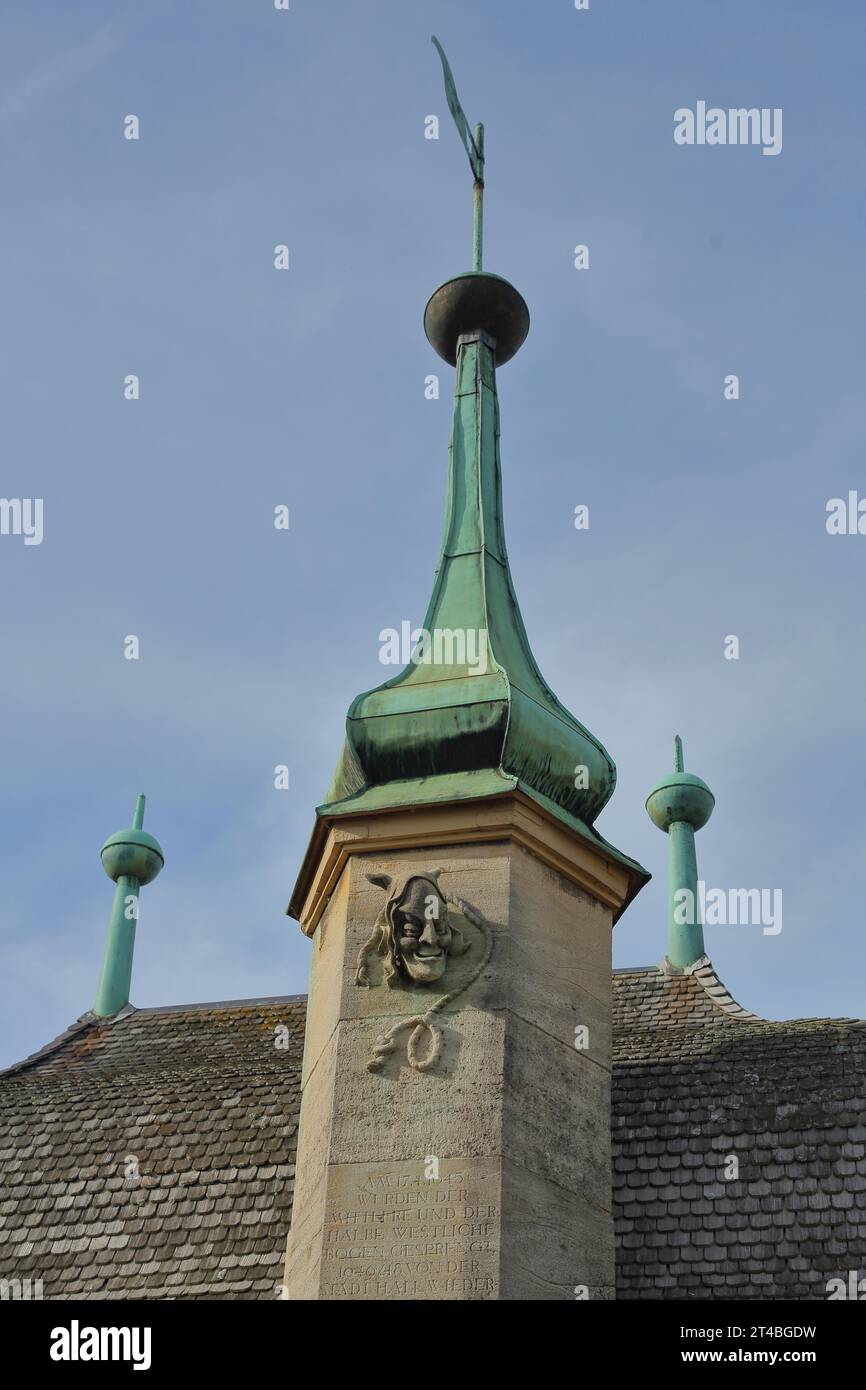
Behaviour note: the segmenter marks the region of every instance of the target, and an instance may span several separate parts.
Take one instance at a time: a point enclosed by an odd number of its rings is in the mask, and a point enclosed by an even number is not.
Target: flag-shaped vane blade
[[[447,102],[462,142],[466,150],[475,180],[483,185],[484,171],[484,160],[477,146],[458,98],[452,72],[443,48],[436,37],[432,35],[432,40],[439,54],[442,64]]]

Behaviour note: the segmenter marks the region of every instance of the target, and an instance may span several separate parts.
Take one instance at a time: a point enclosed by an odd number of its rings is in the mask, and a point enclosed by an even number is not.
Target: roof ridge
[[[679,967],[672,964],[666,955],[657,966],[629,967],[614,970],[611,974],[653,975],[672,978],[693,976],[711,1005],[726,1014],[741,1021],[769,1021],[748,1010],[735,999],[719,977],[709,957],[704,953],[687,967]]]
[[[53,1040],[18,1062],[0,1070],[0,1076],[7,1076],[17,1073],[35,1065],[49,1055],[60,1050],[70,1041],[84,1032],[93,1024],[104,1020],[98,1020],[91,1010],[78,1018],[78,1019]]]
[[[732,995],[718,975],[709,957],[705,954],[690,965],[680,970],[670,965],[666,957],[660,968],[670,975],[693,975],[712,1005],[737,1021],[766,1023],[775,1026],[780,1026],[803,1023],[834,1025],[866,1025],[866,1020],[849,1017],[835,1017],[813,1016],[802,1018],[769,1019],[745,1008]]]
[[[308,998],[307,994],[255,997],[243,999],[212,1001],[196,1003],[136,1008],[132,1011],[139,1015],[147,1015],[201,1011],[223,1009],[251,1008],[259,1006],[299,1002]]]
[[[737,1001],[720,979],[709,957],[705,953],[685,969],[683,973],[693,975],[712,1004],[726,1014],[742,1021],[769,1021],[748,1010]]]
[[[133,1016],[151,1016],[270,1006],[306,1001],[306,994],[283,996],[266,996],[255,998],[142,1008],[129,1004],[112,1016],[98,1017],[90,1009],[51,1041],[33,1053],[4,1068],[0,1068],[0,1077],[11,1076],[36,1067],[48,1057],[60,1051],[70,1042],[79,1037],[94,1025],[111,1027]]]

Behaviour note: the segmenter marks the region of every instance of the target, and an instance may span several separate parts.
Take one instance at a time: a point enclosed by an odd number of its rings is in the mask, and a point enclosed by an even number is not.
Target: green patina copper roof
[[[616,766],[600,742],[558,701],[540,673],[528,641],[511,579],[503,527],[499,446],[500,428],[495,369],[497,339],[486,330],[492,325],[502,336],[506,319],[520,297],[504,280],[484,274],[460,277],[444,286],[433,297],[427,311],[428,334],[445,357],[456,347],[457,366],[444,533],[433,591],[422,629],[431,635],[429,660],[413,660],[399,675],[355,699],[348,712],[346,744],[326,802],[330,814],[367,789],[392,787],[396,802],[402,801],[395,784],[413,782],[413,797],[425,802],[424,780],[487,770],[520,783],[524,790],[544,798],[576,821],[590,827],[614,790]]]
[[[452,72],[440,44],[434,40],[442,62],[447,101],[469,160],[473,178],[473,269],[442,284],[428,302],[424,323],[429,342],[456,371],[445,526],[433,591],[422,629],[426,636],[401,674],[354,699],[347,714],[345,743],[321,818],[524,792],[551,815],[628,867],[636,890],[650,876],[640,866],[608,845],[592,825],[614,790],[617,770],[605,748],[557,699],[541,675],[529,645],[510,574],[503,527],[496,368],[514,357],[528,333],[529,314],[521,295],[505,280],[482,270],[484,128],[479,123],[472,133],[456,93]]]

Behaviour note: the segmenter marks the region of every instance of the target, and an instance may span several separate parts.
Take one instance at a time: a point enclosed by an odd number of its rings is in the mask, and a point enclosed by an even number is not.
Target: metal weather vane
[[[443,48],[436,37],[432,35],[432,41],[439,54],[442,64],[447,102],[458,132],[467,154],[474,179],[473,202],[473,271],[481,271],[482,267],[484,165],[484,128],[482,123],[477,123],[473,134],[458,98],[452,72]]]

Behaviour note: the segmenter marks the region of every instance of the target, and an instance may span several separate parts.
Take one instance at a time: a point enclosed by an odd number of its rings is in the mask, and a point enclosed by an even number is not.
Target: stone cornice
[[[647,880],[644,872],[608,850],[603,841],[594,842],[574,834],[527,795],[519,790],[509,794],[478,800],[384,809],[366,814],[319,814],[288,911],[298,920],[307,936],[313,934],[350,856],[500,841],[516,843],[611,909],[615,920]]]

